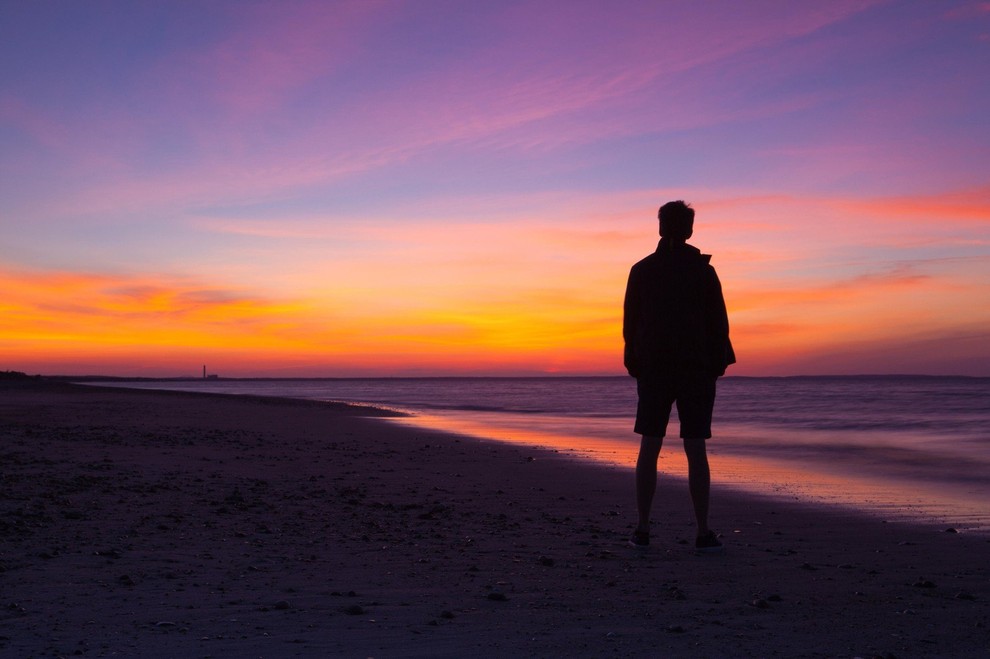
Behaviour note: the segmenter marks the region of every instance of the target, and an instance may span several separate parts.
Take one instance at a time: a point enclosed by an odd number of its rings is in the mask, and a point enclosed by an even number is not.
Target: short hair
[[[682,200],[668,202],[661,206],[658,212],[658,217],[660,224],[660,236],[674,240],[685,241],[690,238],[693,232],[693,225],[695,213],[693,208]]]

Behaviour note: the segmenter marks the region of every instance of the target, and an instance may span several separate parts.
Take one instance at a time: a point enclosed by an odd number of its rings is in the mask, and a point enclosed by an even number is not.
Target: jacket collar
[[[684,242],[676,242],[665,238],[661,238],[657,246],[656,253],[666,252],[670,252],[694,254],[700,254],[700,249]]]
[[[710,263],[711,255],[701,253],[700,249],[683,242],[676,242],[661,238],[656,249],[656,254],[660,255],[665,254],[677,255],[677,257],[690,259],[695,258],[700,258],[706,263]]]

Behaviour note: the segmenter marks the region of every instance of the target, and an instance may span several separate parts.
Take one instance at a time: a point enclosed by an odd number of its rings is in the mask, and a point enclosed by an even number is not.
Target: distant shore
[[[554,452],[393,424],[371,409],[283,399],[74,386],[33,379],[0,385],[0,532],[0,653],[12,656],[468,656],[985,656],[990,650],[990,540],[921,524],[885,523],[838,510],[749,496],[715,486],[712,520],[728,548],[721,557],[696,557],[688,546],[693,533],[685,485],[675,478],[661,480],[653,547],[643,554],[624,545],[633,520],[631,470],[574,461]]]

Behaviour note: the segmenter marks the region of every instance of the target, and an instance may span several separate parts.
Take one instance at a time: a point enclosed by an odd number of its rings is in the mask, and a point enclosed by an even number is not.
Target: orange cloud
[[[654,248],[653,200],[674,196],[657,190],[587,197],[548,194],[519,200],[455,200],[444,208],[412,207],[404,219],[291,217],[278,222],[201,218],[193,222],[200,235],[236,234],[231,256],[215,251],[216,260],[202,264],[197,278],[0,270],[0,358],[26,364],[91,355],[124,363],[123,352],[147,365],[208,360],[231,374],[287,373],[308,375],[434,373],[616,373],[621,371],[621,301],[629,266]],[[930,219],[920,210],[904,224],[884,223],[905,204],[923,207],[918,200],[802,200],[783,196],[710,198],[685,193],[700,211],[696,244],[713,253],[726,293],[741,375],[787,371],[788,364],[811,364],[814,355],[838,354],[863,343],[880,347],[915,336],[949,336],[965,325],[990,323],[990,277],[984,257],[951,252],[952,258],[902,258],[902,227],[926,228]],[[956,208],[939,226],[970,226],[982,212],[980,190],[927,198],[930,208]],[[865,236],[888,248],[881,259],[870,260]],[[965,234],[980,241],[980,230]],[[855,243],[855,258],[844,249]]]
[[[914,337],[958,334],[961,327],[972,323],[990,325],[990,308],[974,306],[974,299],[985,299],[990,290],[990,279],[977,279],[954,272],[940,272],[929,264],[920,264],[915,269],[903,268],[884,273],[871,273],[836,281],[825,281],[789,287],[755,285],[749,289],[736,290],[729,302],[734,338],[742,357],[765,368],[793,368],[797,363],[818,364],[817,373],[828,363],[827,355],[839,355],[855,350],[861,357],[859,363],[845,362],[843,367],[855,371],[881,372],[884,368],[870,358],[870,345],[877,356],[892,352],[892,347],[910,341]],[[946,355],[952,351],[951,346],[941,346]],[[990,353],[990,345],[983,352]]]
[[[367,372],[393,373],[421,369],[473,372],[540,371],[544,363],[561,368],[590,367],[595,347],[603,344],[614,353],[614,337],[608,341],[587,328],[575,331],[587,317],[554,291],[537,292],[530,301],[507,295],[490,301],[479,295],[477,304],[449,307],[457,311],[442,311],[437,302],[413,301],[395,305],[369,303],[345,313],[338,309],[339,300],[277,300],[222,286],[204,286],[192,281],[79,273],[33,273],[0,271],[0,291],[4,292],[0,325],[0,358],[14,366],[25,363],[52,364],[47,370],[58,372],[68,364],[85,364],[79,368],[126,374],[139,362],[143,373],[194,373],[197,362],[205,360],[229,373],[266,371],[287,365],[328,374]],[[569,315],[559,315],[560,304],[570,305]]]
[[[267,300],[235,290],[200,286],[190,282],[155,280],[149,277],[111,277],[107,275],[62,272],[48,273],[32,273],[0,271],[0,288],[4,296],[0,333],[6,345],[16,340],[29,349],[64,343],[83,345],[186,345],[191,344],[222,345],[234,335],[244,337],[246,329],[261,336],[281,319],[299,314],[303,309],[298,303]]]

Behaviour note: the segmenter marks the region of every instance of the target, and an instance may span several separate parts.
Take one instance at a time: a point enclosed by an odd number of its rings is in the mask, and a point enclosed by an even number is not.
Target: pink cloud
[[[777,372],[831,374],[865,373],[884,374],[921,373],[939,375],[964,375],[988,377],[987,365],[990,361],[990,336],[983,327],[954,328],[914,333],[903,336],[891,336],[882,341],[853,342],[843,345],[831,346],[826,350],[813,350],[791,356],[787,363],[776,366]]]
[[[261,201],[405,162],[452,144],[482,149],[545,150],[643,130],[642,118],[653,131],[740,119],[722,104],[684,102],[696,96],[668,87],[672,101],[661,114],[656,111],[655,94],[670,84],[670,76],[735,56],[753,47],[808,33],[859,11],[870,3],[830,3],[825,10],[784,12],[765,6],[740,10],[731,2],[699,23],[645,11],[645,16],[592,7],[578,18],[557,12],[553,21],[531,6],[506,11],[492,39],[466,55],[414,76],[378,82],[353,97],[335,98],[334,111],[324,117],[310,110],[298,116],[288,106],[305,87],[320,86],[363,48],[361,34],[384,26],[387,4],[306,4],[289,12],[263,5],[239,13],[230,35],[205,49],[168,56],[147,77],[165,89],[159,117],[136,116],[128,109],[101,117],[93,139],[115,135],[114,150],[89,145],[77,153],[76,167],[86,172],[114,170],[113,179],[92,185],[78,197],[62,199],[53,214],[71,208],[100,213],[124,209],[139,212],[145,207]],[[195,165],[146,173],[128,164],[139,157],[148,134],[165,117],[191,139]],[[595,35],[612,34],[601,25],[614,25],[625,36],[611,48],[594,46]],[[812,101],[799,99],[750,111],[759,114],[775,114]],[[656,27],[676,18],[685,20],[682,29],[661,39]],[[556,31],[556,43],[577,45],[540,51],[546,28]],[[573,55],[581,55],[583,67],[573,68]],[[118,167],[107,166],[117,149]],[[602,120],[617,113],[626,120]]]
[[[362,49],[361,34],[387,7],[388,3],[370,0],[358,3],[351,2],[337,3],[309,2],[295,3],[290,7],[265,3],[237,5],[230,16],[231,24],[221,40],[199,51],[182,52],[163,61],[153,76],[169,88],[172,106],[183,107],[193,97],[204,95],[218,103],[225,113],[237,116],[282,109],[282,104],[302,87],[341,68]]]
[[[846,210],[868,213],[877,221],[894,221],[900,223],[906,221],[936,229],[946,222],[965,225],[985,225],[990,230],[990,185],[976,188],[952,191],[939,194],[930,194],[902,195],[835,203]]]
[[[980,18],[986,14],[990,14],[990,2],[975,2],[965,4],[962,6],[952,8],[946,14],[947,18],[953,20],[963,20],[975,18]]]
[[[683,19],[675,33],[665,34],[661,28],[668,19],[662,9],[618,12],[604,6],[582,7],[579,20],[567,20],[576,16],[554,8],[552,18],[530,5],[508,10],[494,33],[502,36],[463,61],[456,60],[431,75],[395,85],[373,97],[360,110],[362,117],[381,128],[389,139],[400,130],[411,150],[451,142],[485,142],[506,133],[522,148],[586,142],[643,128],[642,121],[602,121],[600,116],[581,119],[574,114],[591,110],[628,112],[631,105],[650,113],[650,130],[696,126],[730,119],[739,120],[738,107],[731,111],[718,104],[684,104],[691,96],[672,84],[673,77],[695,68],[733,58],[748,49],[806,34],[856,13],[874,2],[830,3],[827,10],[789,12],[764,8],[737,10],[738,3],[726,3],[720,12],[706,6],[704,20]],[[789,111],[813,101],[799,98],[753,112],[763,115]],[[537,123],[542,131],[511,137],[512,132]],[[602,35],[622,35],[620,41],[599,44]],[[656,105],[659,88],[665,101],[661,113]],[[546,40],[554,41],[555,49],[540,49]],[[571,65],[577,56],[583,64],[577,70]]]
[[[29,136],[39,144],[51,149],[60,149],[68,142],[69,132],[66,127],[49,117],[46,112],[30,106],[21,99],[9,94],[1,94],[0,99],[0,122],[15,126]]]

